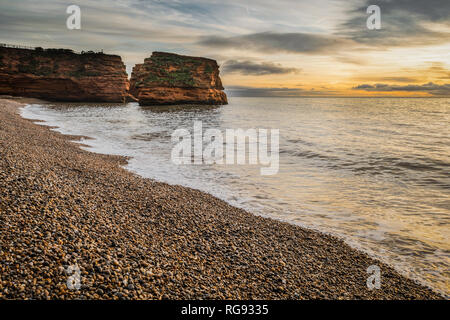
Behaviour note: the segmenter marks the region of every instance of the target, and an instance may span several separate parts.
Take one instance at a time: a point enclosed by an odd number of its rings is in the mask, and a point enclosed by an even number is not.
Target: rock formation
[[[151,57],[145,59],[143,64],[137,64],[133,69],[130,82],[130,93],[138,99],[140,105],[160,105],[183,104],[207,104],[216,105],[227,104],[227,99],[226,95],[223,91],[223,87],[219,75],[219,68],[215,60],[205,58],[185,56],[170,53],[154,52]]]
[[[124,102],[127,98],[129,85],[125,68],[120,56],[90,52],[78,54],[66,49],[48,49],[36,48],[35,50],[0,47],[0,94],[40,98],[52,101],[81,101],[104,102]]]
[[[39,98],[51,101],[119,102],[132,101],[138,101],[142,105],[199,104],[209,104],[213,105],[228,104],[219,75],[219,68],[215,60],[197,57],[192,57],[160,52],[155,52],[141,64],[136,64],[129,83],[124,65],[120,56],[89,52],[79,54],[67,49],[45,49],[40,48],[30,49],[0,47],[0,95],[9,95]]]

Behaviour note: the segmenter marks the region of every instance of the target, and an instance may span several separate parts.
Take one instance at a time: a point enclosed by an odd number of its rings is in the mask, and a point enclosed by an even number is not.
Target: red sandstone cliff
[[[159,105],[182,104],[207,104],[216,105],[227,104],[227,99],[226,95],[223,91],[223,87],[219,75],[219,68],[215,60],[197,57],[184,56],[175,54],[159,52],[154,52],[150,58],[146,58],[143,64],[137,64],[133,69],[130,82],[130,93],[138,99],[140,105]]]
[[[76,54],[68,50],[57,49],[37,50],[21,49],[0,47],[0,94],[40,98],[52,101],[81,101],[104,102],[124,102],[128,96],[128,80],[124,65],[120,56],[95,53]]]

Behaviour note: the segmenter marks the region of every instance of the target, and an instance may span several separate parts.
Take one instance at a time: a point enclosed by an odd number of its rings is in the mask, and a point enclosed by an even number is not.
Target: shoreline
[[[401,275],[392,268],[345,244],[343,240],[292,224],[254,215],[201,191],[142,178],[118,166],[127,162],[125,157],[98,154],[83,150],[73,141],[75,137],[64,135],[20,117],[17,111],[24,99],[5,100],[0,98],[0,222],[0,255],[1,265],[0,298],[67,299],[312,299],[443,299],[439,294]],[[82,287],[78,290],[67,290],[67,267],[75,264],[80,267]],[[371,264],[381,267],[381,289],[369,290],[365,284],[369,275],[366,270]]]

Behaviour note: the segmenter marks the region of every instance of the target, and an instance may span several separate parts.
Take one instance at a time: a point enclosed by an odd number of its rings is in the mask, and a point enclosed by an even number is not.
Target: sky
[[[0,5],[0,43],[4,43],[49,48],[70,48],[77,51],[92,50],[121,55],[129,74],[136,63],[140,63],[154,51],[164,51],[216,59],[220,66],[222,80],[228,94],[235,96],[364,96],[450,97],[450,0],[252,0],[181,0],[99,0],[93,1],[1,0]],[[66,10],[69,5],[78,5],[81,10],[81,30],[69,30],[66,26],[67,15]],[[382,29],[369,30],[366,26],[368,5],[379,5]]]

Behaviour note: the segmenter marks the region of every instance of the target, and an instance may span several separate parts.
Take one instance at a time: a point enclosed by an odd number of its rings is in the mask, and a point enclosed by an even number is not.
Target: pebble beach
[[[28,101],[21,99],[0,99],[0,299],[443,299],[437,293],[401,275],[388,265],[373,259],[366,254],[350,247],[338,238],[272,219],[260,217],[234,207],[211,195],[192,189],[145,179],[122,168],[127,158],[98,154],[82,150],[74,141],[80,138],[51,131],[49,127],[21,118],[18,111]],[[368,289],[368,267],[374,265],[381,269],[381,288]],[[67,285],[75,269],[79,274],[79,282],[75,287]]]

